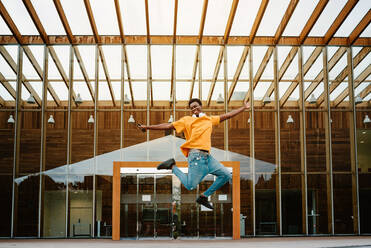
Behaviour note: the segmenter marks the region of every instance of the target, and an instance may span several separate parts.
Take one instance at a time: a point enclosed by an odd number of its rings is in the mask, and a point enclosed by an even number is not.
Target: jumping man
[[[217,176],[217,178],[213,184],[202,194],[197,198],[196,202],[208,208],[213,209],[212,205],[208,201],[208,197],[221,187],[228,181],[231,179],[231,173],[219,162],[210,155],[212,126],[218,125],[221,122],[233,117],[249,108],[249,105],[246,101],[243,106],[220,116],[208,116],[202,112],[202,102],[196,98],[192,98],[188,104],[193,116],[187,116],[183,117],[177,121],[170,123],[165,123],[154,125],[137,125],[143,131],[148,129],[153,130],[166,130],[175,129],[177,133],[184,132],[186,142],[180,147],[182,152],[188,159],[188,174],[184,174],[176,165],[176,161],[172,158],[158,165],[157,169],[164,169],[171,170],[180,180],[185,187],[189,190],[193,190],[203,179],[206,175],[211,174]]]

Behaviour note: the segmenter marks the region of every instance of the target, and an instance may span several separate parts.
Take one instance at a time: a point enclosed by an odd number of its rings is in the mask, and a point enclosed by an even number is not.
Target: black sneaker
[[[196,202],[210,209],[214,209],[212,205],[209,202],[207,197],[202,195],[201,195],[197,198]]]
[[[159,164],[157,167],[158,170],[164,169],[169,170],[173,169],[171,168],[175,165],[175,161],[172,157],[171,159],[165,161]]]

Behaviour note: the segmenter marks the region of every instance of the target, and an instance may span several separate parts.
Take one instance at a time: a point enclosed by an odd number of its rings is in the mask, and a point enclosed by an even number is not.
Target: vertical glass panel
[[[217,63],[218,57],[221,47],[217,46],[203,46],[202,49],[202,59],[201,57],[202,65],[202,79],[204,80],[208,79],[212,79]]]
[[[81,60],[77,59],[77,62],[75,59],[75,63],[80,64],[79,68],[84,67],[85,71],[85,72],[89,79],[94,79],[95,77],[95,65],[96,57],[95,59],[96,46],[91,45],[87,46],[83,45],[79,45],[81,46],[75,47],[75,51],[78,51],[81,56]],[[79,58],[76,56],[75,54],[76,58]]]
[[[67,157],[67,138],[68,134],[67,123],[67,112],[61,112],[46,112],[46,116],[47,120],[53,118],[54,123],[47,122],[46,129],[46,140],[45,147],[46,151],[45,166],[44,170],[47,171],[52,170],[52,171],[56,171],[63,173],[67,173],[66,169]],[[52,169],[57,169],[53,170]]]
[[[305,172],[301,168],[301,156],[300,133],[300,112],[280,112],[280,128],[281,126],[280,135],[281,160],[281,172],[298,172],[300,171]]]
[[[284,0],[280,1],[272,1],[268,2],[268,5],[263,16],[263,18],[259,27],[257,34],[257,36],[274,36],[275,33],[280,24],[283,17],[288,6],[290,1],[288,0]]]
[[[350,234],[354,233],[353,229],[354,229],[353,223],[354,219],[352,204],[352,174],[333,174],[333,187],[334,221],[334,234]]]
[[[252,0],[254,1],[242,1],[238,3],[238,5],[233,23],[230,34],[232,36],[249,36],[252,27],[259,9],[261,1],[257,0]]]
[[[119,27],[117,21],[116,11],[115,8],[114,1],[108,1],[90,0],[90,3],[92,11],[93,17],[95,21],[99,35],[119,35]]]
[[[278,182],[278,178],[276,174],[266,173],[257,173],[255,176],[255,191],[256,189],[255,197],[255,201],[256,235],[275,235],[279,233],[279,224],[277,221],[277,212],[276,201],[277,197],[276,192],[276,186]]]
[[[146,79],[147,77],[147,48],[146,46],[136,45],[138,46],[133,45],[131,46],[126,46],[127,52],[127,58],[130,70],[131,78],[138,79]]]
[[[0,112],[0,149],[2,152],[2,157],[0,160],[0,186],[2,189],[0,195],[0,199],[6,199],[0,207],[0,218],[3,220],[0,225],[0,237],[10,237],[10,233],[12,204],[12,187],[13,175],[12,177],[13,169],[14,145],[14,127],[15,123],[13,124],[8,123],[8,120],[11,114],[15,120],[14,112]]]
[[[306,136],[306,146],[307,170],[309,172],[313,172],[326,171],[326,151],[325,130],[324,115],[328,113],[314,112],[306,112],[306,132],[305,130]]]
[[[256,172],[267,172],[272,173],[276,172],[277,166],[276,167],[275,148],[275,112],[255,112],[255,158],[255,168]]]
[[[121,116],[119,111],[113,112],[103,111],[98,113],[98,132],[97,143],[98,141],[97,148],[97,155],[98,155],[114,151],[120,149],[120,132]],[[99,162],[99,156],[98,159]]]
[[[369,209],[371,208],[371,174],[369,173],[360,173],[359,176],[359,198],[360,218],[359,216],[360,222],[360,230],[361,234],[370,234],[371,232],[371,226],[370,222],[371,218]]]
[[[145,3],[144,1],[130,0],[129,1],[125,0],[121,0],[119,1],[121,12],[121,16],[123,23],[125,35],[145,35],[146,33],[146,26]]]
[[[68,177],[69,187],[68,185],[69,193],[69,220],[68,237],[91,237],[92,235],[91,231],[93,223],[92,224],[93,210],[93,176],[81,175],[72,175]]]
[[[155,79],[165,79],[169,80],[171,78],[172,66],[172,47],[170,46],[151,46],[151,58],[152,74],[152,78]]]
[[[189,100],[189,96],[191,88],[191,82],[176,82],[176,100],[184,101],[188,101]],[[195,86],[197,83],[198,82],[195,82]],[[193,90],[195,90],[194,88]]]
[[[250,156],[250,123],[251,121],[249,112],[244,111],[244,112],[238,115],[238,117],[230,119],[228,123],[228,131],[229,139],[228,137],[229,145],[229,151],[234,152],[248,156]]]
[[[89,21],[87,13],[83,0],[71,1],[65,0],[61,0],[61,4],[65,13],[67,20],[71,28],[73,35],[92,35],[92,30]]]
[[[95,121],[94,112],[71,112],[72,123],[72,127],[71,131],[72,133],[71,146],[72,153],[71,154],[71,163],[76,163],[81,161],[81,164],[77,164],[71,165],[71,169],[77,169],[82,170],[86,173],[91,171],[94,161],[87,159],[93,158],[94,148],[94,123],[88,123],[89,118],[92,117]]]
[[[122,47],[117,45],[115,46],[103,45],[105,46],[101,46],[105,59],[106,64],[111,80],[114,79],[121,79],[121,74],[122,66],[121,61]],[[117,92],[115,95],[119,94]],[[126,72],[126,67],[125,70]]]
[[[156,214],[155,229],[156,237],[170,237],[172,234],[173,211],[172,204],[173,200],[172,189],[172,175],[156,175],[156,195],[155,199],[156,203]]]
[[[185,188],[183,184],[179,184],[181,185],[181,232],[182,236],[187,237],[197,237],[198,235],[198,219],[199,209],[197,205],[196,204],[197,195],[197,191],[196,189],[191,191]]]
[[[216,231],[216,225],[215,221],[216,215],[215,217],[216,212],[201,205],[198,206],[200,206],[199,211],[199,236],[202,237],[215,237]],[[211,186],[215,179],[213,175],[207,175],[204,179],[199,185],[199,192],[202,193],[204,192]],[[216,196],[214,193],[213,195],[209,196],[209,202],[211,202],[215,206]]]
[[[232,210],[233,212],[232,197],[232,186],[228,181],[225,185],[215,192],[215,206],[214,210],[215,214],[216,232],[216,237],[232,237],[233,227],[233,217]]]
[[[121,175],[121,189],[120,212],[120,237],[125,238],[129,238],[137,237],[138,224],[137,220],[138,216],[137,207],[137,175]]]
[[[23,65],[22,72],[26,79],[41,79],[38,74],[31,62],[29,58],[25,52],[24,51],[23,58]],[[39,65],[42,66],[42,64]]]
[[[99,238],[102,237],[112,237],[112,176],[96,176],[96,193],[95,200],[96,198],[95,207],[95,219],[96,223],[95,230],[95,236]]]
[[[153,238],[155,235],[154,231],[155,217],[155,197],[154,192],[155,194],[154,181],[154,175],[138,175],[138,216],[138,234],[139,238],[143,238],[148,237]]]
[[[227,64],[228,80],[232,80],[236,74],[237,66],[238,66],[242,56],[243,56],[243,52],[245,48],[241,46],[228,46],[226,47],[227,51]],[[245,63],[248,62],[247,55],[245,58]],[[220,73],[222,74],[224,78],[224,76],[223,72]]]
[[[240,225],[240,232],[242,237],[246,235],[253,235],[253,204],[252,183],[252,175],[250,174],[241,174],[240,176],[241,190],[240,197],[241,209],[240,209],[242,216],[241,214]]]
[[[42,237],[56,237],[61,238],[65,237],[66,233],[66,175],[55,175],[49,174],[42,177],[43,196],[42,207]]]
[[[15,183],[15,192],[14,215],[14,237],[37,237],[38,233],[38,220],[39,198],[39,192],[40,176],[21,176],[23,177],[16,176]]]
[[[345,0],[341,0],[339,1],[329,1],[322,13],[315,24],[308,36],[324,36],[325,34],[340,12],[345,5],[347,1]]]
[[[243,81],[239,81],[236,85],[236,86],[233,92],[231,99],[230,99],[232,102],[229,103],[233,103],[233,101],[243,101],[245,98],[245,97],[249,90],[249,82]]]
[[[8,26],[7,25],[2,17],[0,15],[0,33],[3,35],[12,35],[12,33]]]
[[[55,91],[57,95],[61,101],[66,101],[67,105],[68,97],[68,90],[64,83],[59,81],[59,82],[48,81],[49,85],[51,85]],[[51,108],[53,107],[52,103],[53,99],[48,93],[48,98],[47,96],[48,102],[48,107]]]
[[[124,112],[124,138],[123,136],[124,143],[124,147],[126,147],[141,143],[146,141],[146,132],[142,132],[138,130],[134,123],[129,123],[128,121],[130,117],[131,114],[137,123],[145,124],[147,119],[146,116],[146,112],[144,111],[140,111],[142,112],[136,111],[138,112]]]
[[[286,174],[281,176],[281,187],[282,193],[281,197],[282,205],[282,234],[303,234],[302,226],[303,218],[303,213],[301,183],[301,175],[292,175]]]
[[[174,1],[168,0],[152,0],[148,2],[149,16],[149,26],[151,35],[169,35],[173,34],[174,18]]]
[[[307,191],[308,227],[308,233],[313,235],[320,234],[329,234],[330,232],[328,224],[329,220],[329,210],[331,206],[329,201],[331,199],[329,194],[330,190],[326,190],[330,188],[330,178],[325,175],[327,174],[308,174],[307,179]]]
[[[225,30],[227,23],[230,11],[231,10],[232,0],[221,0],[219,1],[212,1],[208,2],[207,10],[206,14],[204,30],[204,35],[224,35]]]
[[[39,34],[24,4],[23,4],[21,0],[4,0],[6,1],[2,1],[8,13],[18,29],[22,35],[39,35]]]
[[[331,125],[332,147],[332,163],[333,171],[350,171],[351,169],[350,141],[350,118],[352,118],[352,114],[349,112],[331,112],[331,117],[332,121]]]
[[[63,71],[67,78],[68,76],[69,78],[69,70],[70,52],[70,46],[61,45],[59,46],[52,46],[52,47],[55,52],[56,56],[53,56],[53,60],[54,62],[59,61],[61,66],[60,67]],[[49,79],[51,76],[52,75],[49,75]],[[60,71],[59,73],[61,73]],[[49,71],[50,73],[50,70]]]
[[[193,69],[197,52],[197,47],[195,46],[176,46],[176,78],[179,79],[192,79],[193,73]],[[198,67],[197,65],[196,72],[196,76],[198,73],[197,71]],[[183,2],[189,2],[187,1],[180,1]]]
[[[36,173],[40,171],[40,156],[41,134],[41,112],[21,112],[21,121],[20,146],[20,156],[19,165],[16,177],[28,175],[30,173]]]
[[[109,83],[106,81],[99,81],[98,84],[99,89],[98,92],[98,101],[103,101],[101,103],[105,102],[110,105],[113,106],[111,93],[109,89]],[[114,94],[115,94],[115,92],[111,92]]]
[[[210,91],[211,82],[209,82],[203,81],[201,86],[202,88],[202,101],[206,101],[208,97],[209,89]],[[198,92],[197,93],[198,95]]]
[[[10,101],[14,102],[15,99],[13,97],[4,87],[1,83],[0,86],[0,97],[5,101]],[[1,105],[1,109],[2,108],[6,106]]]

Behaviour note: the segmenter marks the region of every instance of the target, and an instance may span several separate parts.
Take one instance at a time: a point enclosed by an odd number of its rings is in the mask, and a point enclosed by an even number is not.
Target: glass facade
[[[234,49],[228,49],[228,54],[221,64],[219,74],[214,81],[206,74],[207,50],[200,56],[204,69],[197,77],[206,77],[195,81],[193,96],[210,96],[211,104],[203,97],[204,111],[210,115],[219,115],[241,106],[243,98],[253,103],[252,108],[215,128],[212,138],[213,151],[218,160],[241,161],[241,236],[371,234],[371,216],[368,212],[371,207],[370,163],[371,112],[369,107],[370,81],[363,77],[362,60],[367,54],[362,49],[345,47],[258,47],[250,46],[246,66],[241,68],[242,76],[236,87],[244,88],[242,99],[236,91],[229,102],[217,103],[215,94],[221,94],[226,99],[222,89],[234,83],[233,71],[228,73],[228,59]],[[2,204],[0,214],[2,218],[0,237],[76,238],[81,237],[108,238],[112,236],[112,161],[160,161],[172,156],[181,162],[186,159],[178,150],[183,141],[182,134],[160,131],[139,132],[131,121],[152,124],[168,122],[171,116],[176,120],[187,114],[187,97],[168,97],[151,102],[151,76],[137,78],[134,70],[131,77],[124,61],[121,67],[121,77],[111,78],[116,84],[113,99],[102,97],[108,80],[98,58],[89,62],[84,54],[89,53],[99,54],[97,45],[88,48],[76,47],[70,49],[71,58],[65,55],[63,76],[55,79],[52,74],[42,82],[47,85],[51,82],[63,87],[67,96],[58,104],[46,87],[39,92],[43,92],[33,105],[26,104],[28,95],[20,76],[12,82],[19,93],[13,104],[1,105],[0,112],[0,179]],[[188,191],[170,175],[129,175],[121,178],[121,237],[130,239],[172,237],[172,225],[180,225],[180,237],[232,237],[231,185],[227,184],[209,199],[215,206],[215,211],[202,211],[193,204],[197,196],[214,181],[211,175],[194,191]],[[290,68],[282,59],[277,59],[277,53],[287,54],[291,48],[297,51]],[[146,46],[128,48],[128,56],[135,56],[136,49],[143,51],[145,66],[150,58]],[[17,74],[22,75],[22,58],[26,58],[22,47],[18,47]],[[55,59],[45,59],[51,52],[45,48],[43,68],[58,66]],[[83,99],[82,103],[75,102],[78,93]],[[361,96],[366,101],[356,102],[356,96]],[[11,114],[15,118],[14,123],[7,121]],[[187,79],[179,79],[181,83],[193,83]],[[170,142],[167,134],[177,140]],[[309,62],[313,64],[312,69],[305,65]],[[259,66],[264,59],[265,69]],[[152,87],[161,87],[160,81]],[[126,93],[130,101],[123,100]],[[54,122],[49,122],[50,116],[54,117]],[[313,93],[316,101],[310,101]],[[82,87],[87,89],[84,96]],[[215,86],[216,93],[210,89]]]

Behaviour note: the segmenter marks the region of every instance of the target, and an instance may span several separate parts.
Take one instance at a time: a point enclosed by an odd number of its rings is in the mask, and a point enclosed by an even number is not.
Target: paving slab
[[[107,239],[7,239],[0,240],[0,248],[59,248],[132,248],[218,248],[291,248],[371,248],[371,236],[353,236],[351,237],[285,237],[263,238],[249,238],[238,240],[126,240],[114,241]]]

